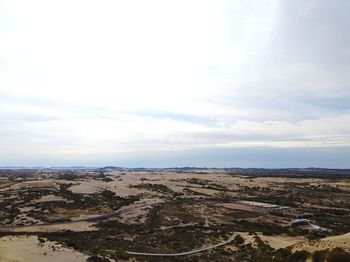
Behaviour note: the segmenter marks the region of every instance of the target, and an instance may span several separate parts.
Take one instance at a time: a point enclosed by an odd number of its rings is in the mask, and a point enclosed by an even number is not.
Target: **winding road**
[[[29,227],[40,227],[52,225],[67,224],[71,224],[84,221],[89,222],[108,219],[109,218],[120,215],[123,213],[132,211],[135,207],[125,207],[111,213],[87,218],[80,218],[73,220],[67,221],[57,222],[46,224],[30,225],[26,226],[6,227],[0,228],[0,232],[7,232],[6,228],[7,229],[12,229],[17,228],[17,229]],[[127,254],[137,256],[144,256],[171,257],[191,255],[192,254],[201,252],[223,246],[233,241],[235,236],[231,236],[228,240],[210,246],[204,247],[197,249],[184,252],[176,253],[149,253],[143,252],[125,251]],[[146,206],[150,206],[148,204],[141,205],[143,204],[137,206],[138,208]]]
[[[192,254],[201,252],[223,246],[233,241],[234,239],[234,235],[227,240],[223,242],[217,244],[202,248],[184,252],[176,253],[148,253],[140,252],[126,251],[126,253],[130,255],[143,256],[160,256],[158,257],[165,256],[170,257],[181,256],[190,255]]]

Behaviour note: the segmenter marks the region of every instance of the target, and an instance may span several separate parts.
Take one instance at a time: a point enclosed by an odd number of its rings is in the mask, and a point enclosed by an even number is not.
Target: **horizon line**
[[[145,167],[139,166],[131,167],[119,166],[107,165],[85,166],[78,165],[64,166],[20,166],[11,165],[7,166],[0,166],[0,169],[95,169],[108,168],[131,169],[241,169],[245,170],[252,169],[256,170],[260,169],[267,170],[299,170],[303,169],[314,170],[350,170],[350,168],[343,168],[321,167],[312,167],[314,166],[306,167],[233,167],[235,166],[228,167],[224,167],[214,166],[210,167],[204,166],[180,166],[158,167]]]

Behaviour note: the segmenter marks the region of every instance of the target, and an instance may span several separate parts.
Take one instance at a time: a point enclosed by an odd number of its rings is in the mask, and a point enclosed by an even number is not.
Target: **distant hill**
[[[239,168],[235,167],[229,168],[207,167],[181,167],[159,168],[145,168],[141,167],[133,168],[129,168],[116,166],[94,167],[83,166],[53,167],[36,167],[14,166],[2,166],[0,170],[47,170],[94,170],[104,172],[118,171],[149,172],[162,172],[166,171],[170,172],[189,173],[223,172],[228,173],[246,175],[266,175],[270,176],[277,175],[275,176],[288,175],[301,176],[310,174],[315,175],[331,174],[340,175],[350,175],[350,169],[317,168],[313,167],[307,168],[278,168],[274,169],[264,168]]]

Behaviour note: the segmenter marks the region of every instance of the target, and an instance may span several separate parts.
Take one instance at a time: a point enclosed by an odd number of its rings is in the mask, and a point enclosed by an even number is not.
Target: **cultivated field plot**
[[[313,257],[335,257],[348,259],[350,250],[350,172],[329,170],[263,170],[199,169],[184,168],[172,169],[127,169],[110,167],[98,169],[64,170],[47,169],[37,170],[0,170],[0,261],[32,261],[23,253],[15,253],[16,247],[30,249],[30,257],[36,261],[55,261],[59,256],[68,261],[304,261]]]

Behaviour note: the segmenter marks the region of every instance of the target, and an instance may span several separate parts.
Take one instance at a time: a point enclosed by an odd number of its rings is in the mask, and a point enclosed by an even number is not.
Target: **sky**
[[[350,0],[258,0],[142,1],[92,1],[86,0],[36,1],[0,0],[0,166],[65,166],[78,165],[99,166],[110,165],[132,167],[206,166],[227,167],[315,167],[350,168],[350,15]]]

